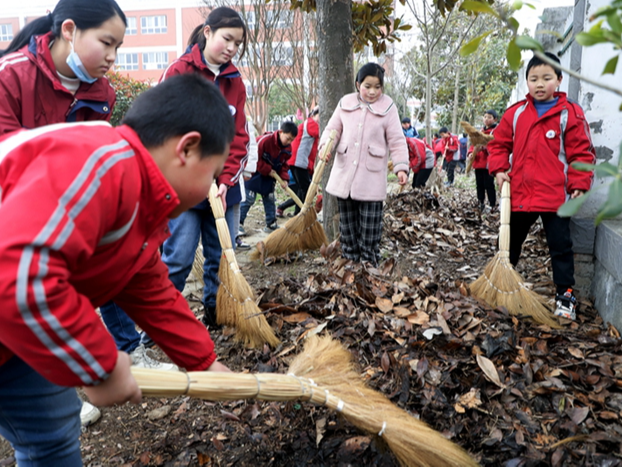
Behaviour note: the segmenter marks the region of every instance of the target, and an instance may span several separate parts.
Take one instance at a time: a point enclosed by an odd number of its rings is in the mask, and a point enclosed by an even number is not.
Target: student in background
[[[486,147],[477,146],[476,148],[472,147],[469,150],[469,158],[473,159],[472,167],[474,168],[476,183],[476,193],[479,204],[480,211],[484,211],[486,195],[488,197],[489,207],[494,208],[496,204],[496,195],[494,177],[488,172],[488,152]],[[498,113],[494,110],[487,110],[483,116],[483,121],[484,125],[481,131],[485,134],[492,134],[497,125]]]
[[[297,127],[294,122],[284,121],[278,131],[265,133],[258,141],[258,154],[257,171],[245,185],[246,191],[246,200],[242,203],[240,217],[240,231],[245,232],[243,225],[249,210],[256,200],[257,193],[261,195],[264,207],[266,225],[263,231],[270,233],[279,228],[276,221],[275,189],[276,181],[270,174],[272,170],[279,175],[286,187],[289,180],[289,167],[287,163],[291,156],[291,144],[297,134]]]
[[[319,107],[315,107],[310,113],[308,117],[298,128],[298,132],[292,144],[292,155],[288,163],[297,189],[296,193],[303,203],[310,185],[314,166],[317,155],[317,149],[319,138]],[[297,205],[293,214],[298,214],[301,210]]]

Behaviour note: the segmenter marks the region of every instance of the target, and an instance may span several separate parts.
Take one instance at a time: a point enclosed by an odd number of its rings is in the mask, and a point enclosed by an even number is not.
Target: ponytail
[[[248,39],[247,34],[247,29],[246,25],[238,13],[234,10],[228,7],[218,7],[211,11],[203,24],[196,27],[191,34],[188,43],[188,47],[198,43],[200,50],[204,50],[206,45],[206,39],[203,31],[206,26],[209,26],[211,31],[214,32],[221,28],[243,28],[243,34],[242,44],[238,59],[242,58],[246,51]]]
[[[111,18],[117,16],[127,25],[127,21],[125,15],[115,0],[98,0],[94,1],[74,0],[60,0],[52,13],[37,19],[26,25],[15,37],[6,50],[0,52],[0,57],[7,54],[18,50],[29,43],[32,36],[43,34],[51,31],[56,38],[60,37],[62,24],[68,19],[72,20],[80,31],[98,27]]]

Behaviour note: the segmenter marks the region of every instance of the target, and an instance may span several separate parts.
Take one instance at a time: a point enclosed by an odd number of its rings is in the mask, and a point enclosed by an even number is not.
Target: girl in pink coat
[[[358,71],[356,79],[357,93],[347,94],[340,101],[322,135],[320,149],[325,144],[331,131],[337,130],[336,154],[326,191],[337,198],[340,217],[340,237],[343,257],[355,261],[365,261],[377,266],[380,255],[379,247],[382,230],[383,206],[387,190],[387,166],[390,153],[400,186],[407,184],[409,165],[408,150],[400,122],[398,111],[391,98],[383,94],[384,69],[376,63],[368,63]]]

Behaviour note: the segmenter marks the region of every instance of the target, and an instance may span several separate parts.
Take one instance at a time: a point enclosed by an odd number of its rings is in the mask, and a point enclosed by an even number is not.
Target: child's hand
[[[129,355],[123,351],[119,351],[117,357],[117,362],[109,378],[97,386],[84,387],[84,390],[91,403],[97,406],[111,406],[115,404],[122,404],[129,401],[136,404],[141,402],[142,397],[142,393],[130,370],[131,363],[131,359]]]
[[[584,195],[585,193],[585,191],[581,190],[574,190],[571,194],[571,199],[574,199]]]
[[[286,190],[288,186],[288,182],[287,181],[283,181],[283,183],[281,183],[281,186],[283,190]]]
[[[408,181],[408,176],[407,172],[403,171],[399,171],[397,174],[398,180],[399,185],[405,185]]]
[[[504,172],[500,172],[495,175],[495,177],[499,188],[500,191],[505,181],[510,182],[510,179],[509,175]]]
[[[220,372],[232,372],[230,369],[223,364],[217,360],[212,363],[212,364],[207,370],[207,371]]]
[[[218,189],[217,193],[216,198],[220,197],[223,205],[223,210],[226,211],[227,207],[226,201],[226,197],[228,190],[228,186],[224,184],[221,184]]]

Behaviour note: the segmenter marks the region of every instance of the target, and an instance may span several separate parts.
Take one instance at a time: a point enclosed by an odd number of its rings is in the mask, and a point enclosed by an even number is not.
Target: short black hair
[[[547,65],[551,66],[554,70],[556,74],[558,79],[562,77],[562,72],[560,68],[549,64],[545,62],[541,59],[535,55],[534,55],[528,63],[525,77],[528,78],[529,72],[532,68],[542,65]],[[562,65],[557,55],[550,52],[545,52],[545,56],[556,62],[557,64]]]
[[[449,133],[449,131],[447,127],[441,127],[439,131],[439,134],[445,133]]]
[[[292,136],[296,137],[298,133],[298,129],[296,124],[294,122],[290,121],[285,121],[281,123],[280,129],[283,133],[287,133],[292,135]]]
[[[408,117],[404,117],[403,119],[402,117],[401,123],[409,123],[409,124],[411,123],[411,119]]]
[[[364,81],[367,76],[378,77],[380,86],[383,87],[384,85],[384,75],[385,71],[383,67],[376,63],[370,62],[361,67],[357,73],[356,82],[360,84]]]
[[[498,119],[498,115],[496,111],[491,109],[490,110],[486,110],[484,113],[484,115],[488,114],[490,115],[496,120]]]
[[[143,144],[148,148],[161,146],[170,138],[183,135],[192,131],[197,131],[201,134],[200,149],[203,157],[224,153],[235,136],[235,124],[229,105],[217,87],[206,79],[197,74],[174,75],[138,96],[126,114],[122,123],[127,125],[135,131]]]

